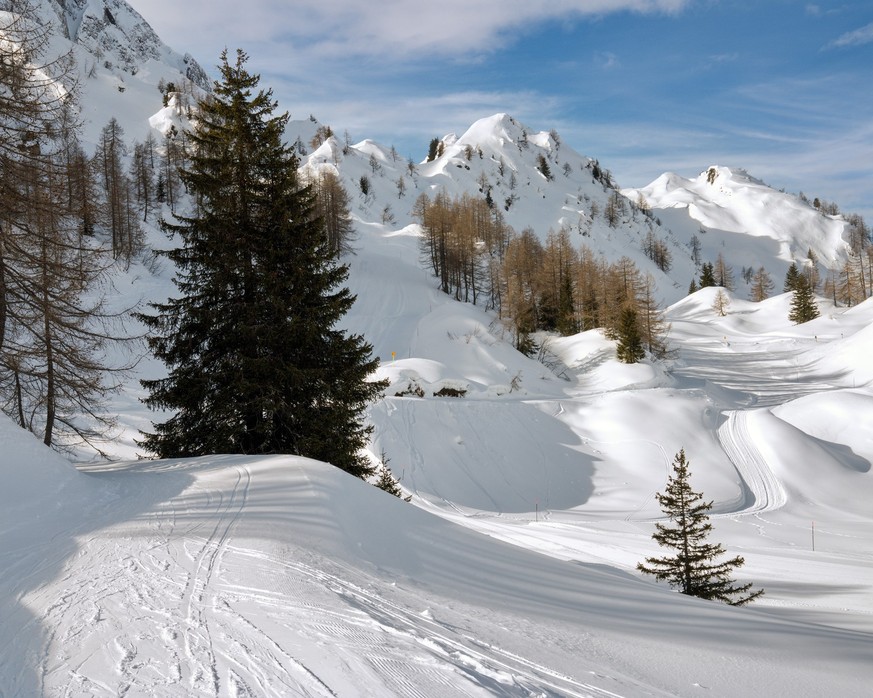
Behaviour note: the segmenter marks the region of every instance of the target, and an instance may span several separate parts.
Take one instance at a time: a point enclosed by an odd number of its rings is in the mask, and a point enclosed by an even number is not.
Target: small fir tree
[[[793,292],[801,281],[802,277],[796,263],[792,262],[786,274],[783,290],[785,292]]]
[[[642,336],[639,328],[637,311],[629,305],[623,308],[619,316],[618,326],[616,332],[618,341],[616,350],[618,359],[625,363],[636,363],[645,357],[645,353]]]
[[[383,451],[381,458],[381,463],[378,470],[378,477],[375,486],[384,491],[407,502],[411,501],[412,495],[404,496],[398,480],[393,474],[388,466],[389,460]]]
[[[789,320],[796,324],[801,324],[819,317],[819,312],[812,289],[806,281],[804,277],[799,275],[794,285],[791,301],[789,315]]]
[[[575,316],[575,309],[573,285],[569,274],[564,274],[561,280],[560,284],[557,308],[558,315],[556,329],[564,336],[569,336],[575,334],[579,331],[579,326]]]
[[[440,142],[439,138],[432,138],[429,144],[428,154],[426,160],[428,162],[434,161],[438,156],[438,150]]]
[[[552,181],[552,176],[551,172],[547,159],[540,153],[537,158],[537,168],[540,172],[547,180]]]
[[[674,458],[673,472],[667,483],[665,492],[656,494],[658,502],[671,523],[656,523],[656,530],[652,537],[660,546],[672,549],[675,554],[662,557],[650,557],[636,566],[639,571],[655,576],[659,581],[665,581],[684,594],[738,606],[749,603],[763,594],[763,590],[750,591],[753,583],[736,585],[731,578],[732,571],[744,565],[744,559],[739,556],[720,562],[715,561],[725,552],[721,545],[705,542],[712,528],[707,513],[712,508],[712,502],[704,502],[701,494],[693,491],[689,483],[689,465],[683,448]]]
[[[702,288],[717,286],[716,282],[713,264],[709,262],[702,263],[699,287]]]

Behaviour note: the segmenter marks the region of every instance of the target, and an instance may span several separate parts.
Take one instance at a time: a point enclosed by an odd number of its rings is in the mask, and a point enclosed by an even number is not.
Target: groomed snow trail
[[[726,413],[727,418],[719,427],[717,433],[722,448],[736,469],[743,483],[745,497],[741,507],[733,512],[718,512],[722,514],[753,514],[782,508],[787,502],[786,492],[759,450],[755,446],[748,427],[749,413],[745,411],[731,411]]]
[[[682,364],[674,367],[674,373],[678,378],[692,379],[720,389],[719,398],[723,401],[733,400],[733,407],[773,407],[809,394],[828,391],[840,386],[843,374],[839,372],[823,372],[817,368],[816,362],[805,359],[798,353],[802,344],[793,350],[771,347],[766,342],[736,341],[731,343],[731,351],[724,351],[723,342],[708,340],[704,342],[685,342],[681,349]]]
[[[400,588],[371,573],[322,556],[321,552],[274,534],[311,501],[323,507],[316,493],[306,494],[306,475],[298,478],[300,498],[278,509],[270,497],[279,485],[275,463],[231,459],[215,464],[191,462],[140,464],[99,476],[117,485],[121,497],[112,504],[116,510],[143,511],[129,520],[112,524],[81,539],[77,553],[64,562],[60,576],[25,593],[25,603],[45,631],[37,663],[40,696],[142,696],[408,696],[412,698],[515,695],[614,698],[635,683],[580,669],[574,677],[549,667],[540,651],[527,656],[477,633],[491,622],[483,610],[472,628],[464,623],[465,611],[417,589]],[[189,475],[189,486],[150,511],[136,502],[149,470]],[[596,684],[618,686],[619,693]],[[331,516],[325,508],[315,518]]]

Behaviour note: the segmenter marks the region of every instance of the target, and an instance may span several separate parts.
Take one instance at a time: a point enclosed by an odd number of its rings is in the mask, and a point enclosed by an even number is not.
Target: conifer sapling
[[[674,458],[673,471],[664,493],[659,493],[655,496],[671,523],[655,523],[656,530],[652,537],[660,546],[672,549],[675,554],[662,557],[650,557],[636,566],[638,570],[667,582],[683,594],[720,601],[735,606],[745,605],[763,594],[763,590],[750,591],[753,583],[735,585],[730,573],[744,564],[744,559],[739,556],[720,562],[715,560],[725,552],[721,545],[705,542],[712,528],[707,513],[712,507],[712,501],[704,503],[702,494],[692,491],[689,482],[689,465],[683,448]]]

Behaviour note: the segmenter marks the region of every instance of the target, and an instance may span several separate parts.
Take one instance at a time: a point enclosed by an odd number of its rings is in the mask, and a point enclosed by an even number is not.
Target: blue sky
[[[557,129],[566,143],[610,168],[621,186],[643,186],[666,170],[692,177],[712,164],[742,167],[773,186],[835,201],[844,209],[873,218],[873,4],[868,0],[817,2],[785,0],[450,0],[420,2],[391,0],[186,0],[183,17],[177,0],[131,0],[171,48],[192,53],[212,74],[222,47],[245,49],[250,55],[250,65],[294,119],[313,116],[356,141],[369,137],[417,160],[424,158],[430,138],[464,130],[476,119],[505,111],[535,130]]]

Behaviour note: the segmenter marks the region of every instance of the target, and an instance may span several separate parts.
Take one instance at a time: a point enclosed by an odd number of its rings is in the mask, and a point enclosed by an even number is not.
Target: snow
[[[705,260],[724,250],[733,266],[766,264],[777,284],[789,263],[813,248],[824,262],[844,254],[841,219],[826,217],[734,168],[717,168],[716,184],[666,175],[643,190],[675,252],[674,270],[659,276],[675,358],[629,366],[615,361],[615,346],[597,330],[547,341],[551,367],[518,353],[495,315],[442,294],[420,263],[418,229],[408,212],[420,192],[473,192],[485,172],[499,201],[511,191],[495,174],[499,162],[518,174],[518,196],[506,216],[517,229],[532,224],[541,236],[608,196],[584,169],[590,160],[501,114],[476,122],[462,137],[446,137],[443,157],[412,169],[380,145],[364,139],[345,154],[333,138],[303,160],[304,169],[335,168],[352,196],[356,230],[349,285],[358,298],[344,325],[372,343],[390,388],[370,410],[373,458],[385,453],[411,502],[407,504],[324,463],[296,457],[223,455],[172,461],[138,460],[137,433],[157,417],[143,410],[137,378],[159,375],[162,367],[144,359],[110,407],[122,427],[109,450],[122,461],[72,465],[4,418],[0,418],[0,696],[181,696],[867,696],[873,679],[873,388],[873,300],[846,310],[819,299],[822,317],[799,327],[790,324],[785,293],[755,304],[734,293],[724,318],[713,311],[714,288],[684,296],[694,267],[686,245],[699,234]],[[683,596],[635,572],[637,562],[661,552],[651,538],[673,455],[682,447],[690,461],[692,486],[713,501],[713,538],[746,561],[736,577],[767,592],[755,605],[739,609]],[[107,121],[112,107],[130,132],[158,110],[160,95],[148,81],[173,71],[159,64],[125,77],[125,93],[104,73],[89,82],[89,112]],[[614,260],[625,254],[646,265],[638,245],[647,221],[629,216],[616,230],[596,221],[574,237]],[[172,269],[150,272],[135,264],[115,280],[120,304],[167,298]],[[556,181],[548,183],[534,170],[537,155],[548,157]],[[372,179],[373,196],[364,200],[354,187],[363,173]],[[177,122],[173,106],[152,118],[155,129]],[[307,144],[319,124],[306,121],[292,124]],[[388,203],[397,215],[396,224],[377,222]],[[394,185],[407,176],[410,190],[401,198]],[[445,387],[466,391],[463,397],[438,396]],[[466,145],[483,151],[466,160]]]
[[[872,306],[834,310],[817,325],[791,326],[784,297],[754,305],[733,297],[725,317],[715,316],[710,288],[684,299],[668,311],[677,358],[667,366],[618,364],[612,344],[595,331],[552,341],[569,381],[515,351],[488,314],[438,293],[418,265],[414,230],[361,224],[350,282],[359,298],[347,324],[372,338],[392,386],[371,411],[374,455],[384,451],[413,503],[406,504],[325,464],[294,457],[219,456],[179,461],[134,461],[73,467],[5,420],[0,425],[4,447],[0,590],[5,618],[0,635],[0,684],[9,695],[546,695],[569,696],[715,695],[865,695],[873,675],[868,655],[873,632],[871,529],[873,393],[864,381]],[[714,537],[747,561],[737,576],[767,591],[753,607],[738,609],[684,597],[637,575],[635,564],[658,551],[650,537],[673,454],[685,447],[694,485],[713,501]],[[135,402],[118,399],[123,423],[142,425],[144,414]],[[433,396],[444,385],[468,387],[463,398]],[[411,380],[422,387],[424,397],[393,394]],[[826,357],[854,357],[835,372]]]
[[[632,200],[641,193],[652,208],[681,210],[708,233],[714,232],[720,240],[735,240],[737,236],[759,238],[754,244],[767,248],[777,243],[776,256],[788,265],[793,261],[802,260],[811,249],[821,261],[831,266],[838,260],[846,245],[841,238],[846,223],[838,216],[825,216],[808,204],[803,204],[796,196],[776,191],[739,168],[711,166],[694,179],[686,179],[672,173],[666,173],[644,188],[624,190]],[[765,262],[772,253],[757,255],[757,265],[763,264],[772,274],[775,270]],[[749,266],[755,265],[755,256],[742,261]],[[784,269],[780,268],[779,279],[784,275]],[[710,182],[710,172],[716,173]]]

